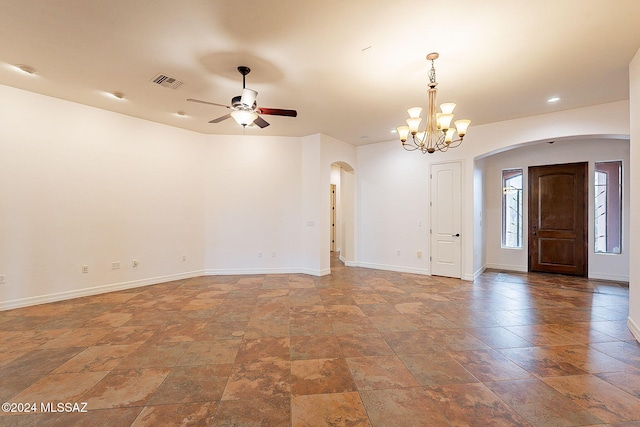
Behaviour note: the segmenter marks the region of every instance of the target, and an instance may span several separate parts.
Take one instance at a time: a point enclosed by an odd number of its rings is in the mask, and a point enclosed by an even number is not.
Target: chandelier
[[[456,105],[455,103],[445,103],[440,106],[442,113],[436,113],[436,104],[437,86],[434,61],[439,57],[439,53],[429,53],[426,59],[431,61],[431,68],[429,72],[428,109],[426,120],[426,126],[423,130],[419,130],[421,119],[422,107],[413,107],[408,110],[409,117],[406,121],[408,126],[401,126],[397,128],[403,148],[408,151],[419,150],[423,153],[433,153],[437,150],[443,152],[460,145],[470,124],[470,120],[458,120],[454,122],[455,127],[450,126],[453,118],[453,111]],[[410,133],[412,142],[406,143]],[[457,131],[458,139],[453,140]]]

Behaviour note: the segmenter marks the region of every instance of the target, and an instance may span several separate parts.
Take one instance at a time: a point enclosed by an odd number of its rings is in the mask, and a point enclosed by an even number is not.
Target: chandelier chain
[[[437,85],[436,80],[436,73],[434,65],[434,60],[431,60],[431,68],[428,74],[430,82],[431,83],[430,86],[435,87],[433,86]]]

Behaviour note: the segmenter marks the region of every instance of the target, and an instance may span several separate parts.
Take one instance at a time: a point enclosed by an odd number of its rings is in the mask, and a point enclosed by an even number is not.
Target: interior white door
[[[461,162],[452,162],[450,163],[432,164],[430,169],[431,187],[430,215],[431,219],[431,274],[441,276],[461,278],[461,244],[462,240],[461,231]]]

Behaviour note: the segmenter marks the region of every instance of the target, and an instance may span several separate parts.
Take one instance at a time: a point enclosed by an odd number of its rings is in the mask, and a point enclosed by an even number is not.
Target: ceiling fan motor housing
[[[252,106],[250,107],[242,103],[241,100],[242,97],[240,95],[232,98],[231,102],[231,106],[233,109],[244,110],[254,110],[257,106],[257,102],[254,102]]]

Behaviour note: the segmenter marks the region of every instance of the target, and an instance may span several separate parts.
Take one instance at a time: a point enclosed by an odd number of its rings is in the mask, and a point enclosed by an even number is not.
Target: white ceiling
[[[452,0],[445,2],[421,0],[57,0],[0,0],[0,83],[202,133],[301,136],[322,133],[356,145],[395,139],[389,131],[404,122],[407,107],[426,104],[427,52],[440,52],[436,65],[440,101],[457,102],[456,117],[472,119],[468,138],[472,139],[474,125],[628,99],[628,65],[640,45],[640,0]],[[239,64],[251,67],[246,86],[258,91],[258,106],[298,110],[298,118],[263,116],[272,126],[244,130],[229,119],[216,125],[207,122],[228,112],[225,108],[185,102],[188,97],[226,104],[242,90],[241,76],[236,69]],[[186,82],[175,91],[149,82],[160,72]],[[32,77],[16,71],[14,64],[26,64],[38,70]],[[104,95],[115,90],[127,96],[119,101]],[[551,95],[563,97],[556,105],[545,102]],[[186,117],[174,115],[184,110]]]

